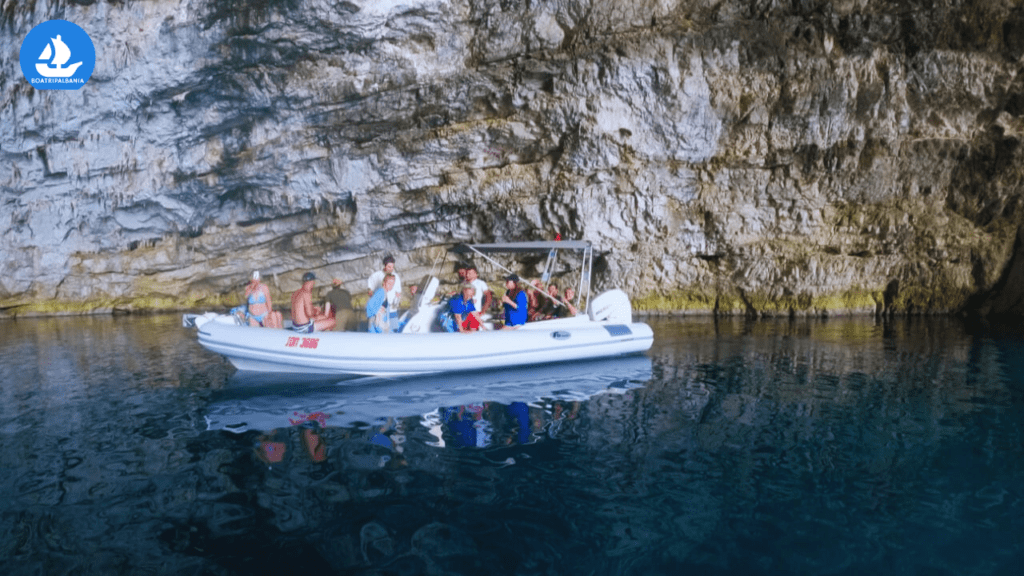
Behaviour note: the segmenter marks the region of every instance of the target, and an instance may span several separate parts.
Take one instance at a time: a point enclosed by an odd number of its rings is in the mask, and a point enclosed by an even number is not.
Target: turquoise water
[[[612,362],[390,382],[274,381],[240,377],[219,358],[199,348],[177,316],[16,320],[0,322],[0,487],[7,498],[0,508],[0,573],[9,574],[480,574],[1019,574],[1024,554],[1024,341],[1019,334],[945,319],[752,321],[700,319],[651,321],[657,339],[649,355]]]

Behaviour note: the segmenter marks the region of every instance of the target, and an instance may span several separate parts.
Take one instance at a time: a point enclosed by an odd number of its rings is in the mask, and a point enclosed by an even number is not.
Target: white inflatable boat
[[[573,317],[531,322],[513,329],[462,333],[440,332],[437,317],[446,304],[434,299],[440,282],[434,276],[426,283],[413,309],[409,311],[401,333],[379,334],[351,332],[323,332],[300,334],[287,329],[255,328],[241,325],[234,315],[211,314],[185,314],[182,325],[197,327],[199,344],[211,351],[224,356],[240,370],[252,372],[278,372],[302,374],[359,375],[388,377],[503,368],[557,362],[605,358],[648,351],[654,340],[649,325],[632,321],[631,303],[625,293],[614,289],[588,300],[586,313]],[[592,251],[590,243],[579,241],[555,241],[500,244],[459,245],[461,249],[483,255],[500,252],[548,252],[549,265],[559,250],[583,251],[583,270],[580,276],[580,287],[588,290]]]

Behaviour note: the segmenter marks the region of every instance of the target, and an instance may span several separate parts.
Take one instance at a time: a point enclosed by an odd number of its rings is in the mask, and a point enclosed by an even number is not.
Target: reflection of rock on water
[[[609,557],[631,557],[657,551],[656,557],[680,563],[714,531],[722,516],[722,501],[715,493],[715,480],[707,476],[699,439],[700,420],[712,398],[706,386],[700,382],[681,380],[673,374],[669,377],[654,378],[643,387],[614,394],[601,394],[590,399],[580,410],[579,442],[594,459],[588,467],[588,490],[597,496],[591,504],[594,537],[605,538]]]
[[[473,538],[461,529],[452,525],[441,523],[433,523],[422,527],[416,531],[411,540],[412,550],[417,553],[429,558],[440,559],[456,556],[468,556],[476,553],[478,549]]]
[[[361,552],[365,561],[374,564],[379,562],[383,559],[389,559],[394,553],[394,543],[389,534],[386,528],[377,523],[370,523],[363,526],[360,531]]]

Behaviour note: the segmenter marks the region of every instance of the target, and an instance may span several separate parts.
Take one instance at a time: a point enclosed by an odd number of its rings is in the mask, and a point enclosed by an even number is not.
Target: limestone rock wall
[[[1019,284],[1021,261],[1024,106],[1024,3],[1018,0],[529,0],[264,0],[44,1],[2,4],[0,50],[14,56],[31,27],[52,17],[75,21],[94,39],[98,61],[91,80],[79,91],[35,91],[23,80],[16,56],[0,60],[0,309],[12,313],[201,307],[235,300],[250,271],[259,267],[279,297],[296,288],[303,271],[342,278],[357,290],[385,252],[394,253],[407,278],[425,274],[452,241],[526,240],[561,237],[592,239],[599,249],[597,288],[619,286],[632,294],[639,309],[775,314],[839,312],[1024,311]]]

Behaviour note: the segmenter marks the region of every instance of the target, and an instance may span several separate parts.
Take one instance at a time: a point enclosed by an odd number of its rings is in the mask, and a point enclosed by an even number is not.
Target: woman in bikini
[[[258,271],[254,271],[251,280],[247,285],[244,293],[246,311],[245,312],[245,318],[250,326],[269,326],[272,324],[271,319],[267,316],[273,316],[271,298],[268,287],[264,284],[260,282],[260,275]]]

